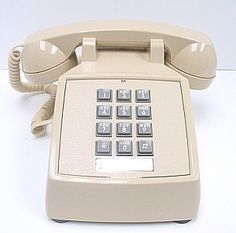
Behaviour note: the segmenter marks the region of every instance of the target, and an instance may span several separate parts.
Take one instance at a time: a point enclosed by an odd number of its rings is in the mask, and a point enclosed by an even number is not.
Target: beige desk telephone
[[[200,186],[196,142],[189,89],[206,89],[215,77],[216,65],[216,56],[212,43],[208,37],[200,33],[174,26],[140,21],[110,21],[93,21],[53,28],[35,33],[28,37],[22,48],[16,47],[9,56],[9,70],[10,82],[13,88],[22,92],[37,91],[47,92],[51,95],[50,99],[40,110],[32,120],[32,133],[42,135],[54,110],[46,204],[48,217],[57,221],[132,222],[176,221],[183,223],[194,218],[197,213],[200,195]],[[20,78],[20,61],[22,65],[22,69],[29,82],[24,84]],[[75,49],[81,45],[82,50],[81,57],[76,56]]]

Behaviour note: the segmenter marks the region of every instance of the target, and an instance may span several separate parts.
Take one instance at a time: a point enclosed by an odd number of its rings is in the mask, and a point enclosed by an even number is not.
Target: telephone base
[[[147,62],[147,55],[133,52],[118,51],[114,52],[114,57],[120,62],[110,64],[112,52],[108,51],[99,53],[97,62],[90,63],[84,62],[61,78],[58,83],[56,104],[53,127],[46,204],[48,218],[87,222],[115,222],[119,223],[152,222],[163,222],[193,219],[197,213],[200,196],[200,184],[195,135],[191,107],[191,102],[188,83],[186,79],[162,65]],[[138,125],[142,122],[149,122],[152,126],[151,132],[148,137],[139,135]],[[130,125],[130,133],[124,137],[119,135],[119,123],[125,123]],[[98,125],[102,122],[108,123],[108,134],[101,136]],[[119,90],[128,90],[128,95],[125,101],[119,99]],[[141,147],[141,141],[149,141],[148,153],[144,157],[141,152],[148,147],[148,143]],[[101,68],[112,66],[112,72],[101,72]],[[146,101],[140,102],[139,90],[146,90],[142,96]],[[145,107],[143,113],[145,117],[139,117],[139,106]],[[85,74],[84,70],[99,70],[99,72]],[[126,147],[119,146],[123,141],[128,142]],[[121,105],[125,111],[119,110]],[[106,142],[102,147],[100,142]],[[136,68],[140,68],[137,73]],[[146,73],[152,71],[156,73]]]

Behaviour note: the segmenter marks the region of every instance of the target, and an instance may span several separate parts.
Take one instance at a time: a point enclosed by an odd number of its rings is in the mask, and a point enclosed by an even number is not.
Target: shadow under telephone
[[[47,215],[52,219],[60,221],[131,222],[177,221],[184,222],[196,217],[200,196],[200,184],[196,143],[190,96],[190,89],[203,89],[208,87],[215,76],[216,66],[216,54],[212,43],[206,35],[179,27],[148,22],[127,20],[111,20],[107,21],[92,21],[52,28],[32,34],[25,42],[22,49],[16,47],[9,56],[9,76],[12,87],[21,92],[43,91],[50,94],[50,98],[33,118],[31,126],[33,134],[39,135],[44,133],[46,125],[51,122],[50,117],[54,111],[47,191]],[[20,61],[22,65],[22,69],[29,82],[24,84],[20,78]],[[79,46],[83,47],[81,58],[76,56],[75,49]]]

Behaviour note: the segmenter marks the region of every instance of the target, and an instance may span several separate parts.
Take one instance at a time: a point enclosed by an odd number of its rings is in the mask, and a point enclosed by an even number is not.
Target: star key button
[[[111,145],[111,141],[105,140],[100,140],[96,141],[96,155],[101,156],[111,156],[111,153],[112,149],[111,151],[112,146]]]

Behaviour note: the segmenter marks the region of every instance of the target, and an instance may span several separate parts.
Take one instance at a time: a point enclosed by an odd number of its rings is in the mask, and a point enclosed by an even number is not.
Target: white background
[[[141,19],[156,21],[160,21],[186,27],[206,33],[207,33],[214,42],[218,56],[218,68],[223,69],[236,69],[236,10],[236,1],[234,0],[147,0],[68,0],[1,0],[0,15],[0,26],[1,30],[0,39],[0,69],[7,69],[7,57],[10,49],[17,44],[21,44],[29,34],[40,29],[80,21],[78,20],[122,18]]]
[[[8,82],[7,71],[0,71],[0,104],[1,108],[0,123],[0,232],[8,233],[17,232],[51,232],[137,232],[179,232],[236,233],[236,128],[236,72],[224,71],[218,71],[216,79],[209,89],[201,91],[192,91],[192,98],[198,144],[201,179],[201,199],[198,217],[186,225],[179,225],[172,223],[138,224],[114,224],[80,223],[71,222],[64,224],[57,224],[51,221],[46,217],[45,206],[45,196],[50,140],[50,126],[46,136],[38,139],[30,134],[30,122],[33,115],[47,98],[47,95],[21,94],[14,91],[10,88]],[[236,1],[232,0],[225,1],[203,0],[194,1],[186,0],[173,1],[169,0],[118,0],[83,1],[75,0],[43,0],[39,1],[27,0],[10,0],[1,2],[0,15],[0,69],[6,69],[9,49],[16,44],[22,43],[26,36],[32,32],[44,28],[82,20],[93,19],[118,18],[134,18],[165,22],[188,27],[208,34],[214,42],[217,50],[219,68],[236,69],[236,28]]]

